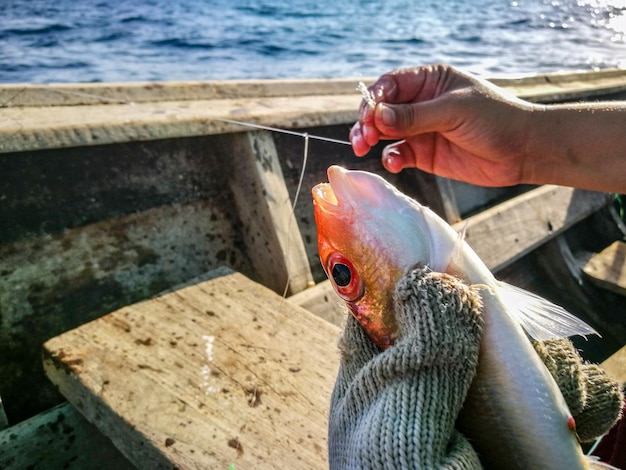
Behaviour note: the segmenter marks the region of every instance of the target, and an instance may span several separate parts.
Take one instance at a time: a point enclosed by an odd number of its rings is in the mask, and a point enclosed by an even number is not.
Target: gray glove
[[[480,296],[470,288],[451,276],[419,268],[410,272],[398,282],[394,298],[399,331],[395,345],[382,352],[374,345],[360,325],[351,315],[348,319],[340,344],[342,359],[331,401],[329,421],[329,460],[331,469],[479,469],[482,465],[468,441],[453,427],[477,367],[482,322]]]
[[[560,389],[572,415],[575,420],[577,433],[581,442],[590,442],[607,433],[620,417],[624,399],[620,383],[609,375],[602,367],[584,361],[569,339],[556,339],[542,342],[533,342],[534,348],[554,378]]]

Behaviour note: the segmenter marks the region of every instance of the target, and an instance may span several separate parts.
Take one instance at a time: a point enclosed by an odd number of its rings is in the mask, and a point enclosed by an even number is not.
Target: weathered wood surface
[[[367,78],[347,78],[326,79],[266,79],[163,82],[93,83],[22,84],[0,84],[0,107],[68,106],[125,103],[140,103],[160,101],[174,102],[178,101],[284,97],[338,95],[355,93],[357,83],[361,80],[368,82]],[[599,72],[603,76],[607,72]]]
[[[569,72],[524,76],[516,79],[504,78],[498,78],[490,80],[495,84],[503,87],[520,98],[536,102],[546,102],[575,101],[581,99],[587,100],[608,95],[623,95],[626,91],[626,73],[619,69],[604,70],[599,73],[590,72],[568,73]]]
[[[591,257],[583,267],[583,271],[594,284],[618,294],[626,296],[626,242],[619,240],[616,241],[600,252]]]
[[[35,469],[56,470],[131,470],[135,468],[113,445],[109,439],[104,436],[73,407],[67,403],[53,408],[0,432],[0,468],[14,470],[31,470]]]
[[[327,409],[338,362],[336,344],[338,328],[294,306],[266,288],[228,270],[221,270],[211,279],[196,282],[148,301],[132,305],[50,340],[44,347],[44,364],[47,374],[65,396],[118,447],[125,456],[140,468],[227,468],[232,463],[237,468],[323,468],[326,464]]]
[[[98,145],[116,143],[221,134],[246,131],[251,128],[237,124],[220,121],[220,118],[285,128],[298,128],[322,125],[330,125],[355,121],[361,96],[356,93],[348,95],[317,95],[294,98],[286,96],[263,98],[251,98],[148,103],[129,103],[81,106],[55,106],[53,112],[47,107],[0,108],[0,153],[55,148]]]
[[[288,190],[282,173],[280,161],[271,134],[267,131],[240,133],[231,137],[232,153],[239,157],[232,163],[234,168],[230,176],[230,185],[242,225],[246,228],[243,234],[245,244],[256,272],[260,273],[259,282],[277,292],[296,293],[314,283],[307,255],[294,213]]]
[[[603,368],[607,370],[613,377],[623,384],[626,383],[626,345],[612,355],[601,364]]]
[[[51,84],[4,84],[0,86],[0,107],[81,105],[89,104],[138,103],[161,101],[207,100],[287,96],[334,95],[354,93],[358,81],[370,83],[376,78],[349,77],[328,79],[287,79],[167,82],[142,82],[99,84],[93,83],[69,84],[65,83]],[[598,95],[614,94],[626,91],[626,71],[619,69],[543,74],[522,76],[515,78],[507,77],[491,78],[493,83],[521,97],[536,100],[540,98],[554,100]]]
[[[327,321],[337,326],[342,326],[347,312],[344,301],[338,296],[329,280],[325,280],[310,288],[289,297],[288,300],[292,303],[306,309]]]
[[[581,220],[607,205],[610,201],[609,194],[549,185],[545,185],[495,206],[454,225],[455,230],[460,231],[466,226],[466,240],[491,270],[496,271],[517,260],[541,244],[546,242]]]
[[[245,130],[238,125],[215,121],[215,117],[239,120],[273,126],[293,128],[346,123],[354,120],[361,97],[355,88],[360,79],[370,83],[374,78],[333,80],[282,80],[215,82],[114,84],[5,85],[0,87],[0,153],[61,147],[82,146],[224,133]],[[585,99],[626,93],[626,73],[620,69],[572,74],[550,74],[491,81],[512,93],[530,101],[547,102]],[[50,113],[50,106],[56,106]]]

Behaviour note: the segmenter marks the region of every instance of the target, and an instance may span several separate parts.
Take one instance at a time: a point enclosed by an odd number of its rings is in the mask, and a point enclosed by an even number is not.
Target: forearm
[[[584,103],[572,105],[562,105],[534,106],[531,112],[529,136],[525,151],[522,175],[523,183],[540,184],[555,184],[580,188],[619,193],[626,193],[626,101],[613,103]]]

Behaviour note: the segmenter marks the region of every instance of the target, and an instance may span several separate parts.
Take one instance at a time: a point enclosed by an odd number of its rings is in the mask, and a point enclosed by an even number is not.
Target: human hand
[[[481,469],[477,455],[467,440],[453,427],[477,368],[482,320],[480,294],[451,276],[419,268],[410,272],[399,281],[394,295],[398,333],[396,344],[382,352],[374,344],[353,316],[348,318],[340,345],[342,352],[341,365],[331,400],[329,420],[329,457],[331,469],[408,468],[437,468]]]
[[[609,431],[618,419],[623,405],[624,399],[620,383],[609,375],[601,366],[585,362],[568,338],[547,340],[542,342],[533,342],[533,346],[559,387],[570,411],[575,420],[578,437],[581,442],[591,442]]]
[[[443,65],[433,65],[395,70],[382,76],[369,88],[377,105],[373,108],[365,100],[361,103],[358,120],[349,134],[355,155],[362,156],[381,140],[403,140],[388,145],[383,152],[382,161],[388,171],[396,173],[405,168],[413,167],[442,176],[484,186],[506,186],[522,183],[529,119],[539,107],[510,96],[488,82]]]

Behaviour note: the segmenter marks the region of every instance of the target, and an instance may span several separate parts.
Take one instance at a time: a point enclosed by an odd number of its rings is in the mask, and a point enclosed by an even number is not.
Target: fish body
[[[481,292],[484,308],[484,326],[477,372],[458,421],[459,428],[471,441],[486,468],[529,469],[584,469],[589,467],[576,438],[573,421],[559,388],[530,343],[527,332],[539,339],[594,333],[593,329],[548,301],[498,281],[467,243],[444,221],[433,212],[400,192],[376,174],[333,166],[328,169],[329,182],[313,187],[315,216],[318,232],[318,248],[322,264],[336,291],[379,348],[386,349],[393,344],[397,328],[393,312],[393,295],[395,284],[406,271],[418,265],[427,265],[434,271],[453,274],[469,284],[483,286]]]

